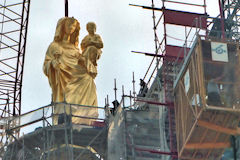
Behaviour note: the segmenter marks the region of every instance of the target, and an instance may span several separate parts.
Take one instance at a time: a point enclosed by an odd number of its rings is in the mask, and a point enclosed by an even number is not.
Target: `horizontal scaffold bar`
[[[140,99],[136,99],[136,101],[141,102],[145,102],[149,104],[160,105],[169,107],[173,107],[173,103],[165,103],[154,101],[146,100]]]
[[[239,128],[235,129],[226,128],[212,123],[200,120],[199,119],[197,125],[203,127],[208,128],[206,129],[214,130],[214,131],[223,133],[231,135],[238,135],[236,134],[240,135],[240,130]]]
[[[230,142],[217,142],[215,143],[190,143],[186,144],[184,148],[187,149],[218,149],[229,148],[231,146]]]

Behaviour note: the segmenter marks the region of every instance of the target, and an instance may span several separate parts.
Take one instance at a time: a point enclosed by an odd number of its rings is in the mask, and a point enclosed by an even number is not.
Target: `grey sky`
[[[139,83],[139,78],[143,77],[150,62],[151,57],[131,53],[131,50],[153,52],[153,36],[151,12],[134,7],[127,6],[130,3],[138,3],[141,1],[117,0],[80,0],[69,0],[69,16],[73,16],[79,20],[81,26],[80,35],[80,42],[86,34],[87,34],[85,24],[90,21],[94,21],[97,25],[97,33],[101,35],[104,42],[104,47],[102,56],[98,63],[98,75],[95,81],[97,86],[99,106],[103,106],[106,95],[109,94],[111,102],[114,97],[113,86],[114,78],[117,78],[118,98],[120,101],[121,86],[125,85],[125,91],[128,95],[131,88],[132,90],[132,72],[135,71],[136,83],[137,87]],[[30,15],[25,66],[23,83],[22,104],[22,109],[23,113],[51,103],[51,90],[48,83],[47,77],[43,74],[42,67],[45,55],[48,45],[52,42],[55,31],[56,24],[59,19],[64,16],[64,0],[32,0]]]
[[[124,85],[126,94],[129,94],[129,90],[132,90],[132,72],[134,71],[135,75],[137,90],[139,89],[139,79],[143,77],[152,58],[142,55],[131,53],[132,50],[150,52],[154,53],[154,46],[152,14],[151,10],[146,10],[136,7],[129,6],[130,3],[151,6],[151,0],[69,0],[69,16],[73,16],[79,20],[81,26],[80,35],[80,42],[87,33],[85,27],[88,21],[94,21],[97,25],[97,33],[101,35],[104,42],[103,54],[98,63],[98,75],[95,81],[97,86],[99,106],[103,106],[106,95],[109,94],[111,103],[114,97],[113,86],[115,77],[117,80],[118,96],[118,100],[120,100],[121,86]],[[45,55],[48,45],[52,42],[55,31],[56,24],[59,19],[64,16],[64,0],[32,0],[31,5],[29,25],[27,45],[23,83],[22,104],[22,113],[26,112],[48,104],[51,102],[51,90],[48,83],[47,77],[43,74],[42,67]],[[218,0],[207,0],[210,6],[217,1]]]

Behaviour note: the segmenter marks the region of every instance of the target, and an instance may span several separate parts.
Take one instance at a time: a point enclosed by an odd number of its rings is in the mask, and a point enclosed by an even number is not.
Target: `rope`
[[[167,35],[167,37],[180,41],[181,41],[194,42],[190,40],[186,40],[174,37],[173,36]]]

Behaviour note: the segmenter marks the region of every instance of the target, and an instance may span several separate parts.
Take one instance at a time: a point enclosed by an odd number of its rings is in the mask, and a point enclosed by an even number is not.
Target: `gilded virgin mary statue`
[[[65,17],[60,19],[57,24],[56,32],[55,33],[54,40],[50,45],[48,48],[45,58],[43,69],[44,70],[44,74],[48,77],[49,83],[52,89],[52,98],[53,102],[63,102],[65,98],[67,84],[70,82],[74,75],[74,71],[77,71],[76,66],[78,64],[78,60],[81,56],[80,49],[79,51],[78,44],[78,39],[80,28],[79,22],[76,19],[72,18]]]
[[[89,40],[83,49],[83,55],[78,46],[79,45],[78,41],[79,37],[80,25],[78,21],[74,18],[64,17],[59,20],[57,24],[54,40],[48,48],[45,59],[43,68],[44,74],[48,77],[49,83],[52,89],[52,98],[53,102],[66,102],[70,104],[89,106],[90,107],[73,107],[72,110],[73,117],[76,116],[92,117],[97,118],[98,116],[98,109],[90,106],[98,106],[97,100],[96,87],[94,80],[97,74],[97,61],[100,56],[101,49],[103,45],[101,38],[96,41]],[[80,123],[91,124],[92,120],[90,119],[72,118],[73,123]],[[59,114],[64,113],[64,108],[60,106],[56,106],[54,109],[54,114]],[[89,51],[84,51],[87,49]],[[96,31],[96,24],[95,29]]]

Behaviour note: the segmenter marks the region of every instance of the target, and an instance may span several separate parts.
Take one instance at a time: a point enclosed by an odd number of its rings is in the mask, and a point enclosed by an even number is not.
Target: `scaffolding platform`
[[[72,160],[79,160],[83,159],[98,160],[107,158],[107,126],[104,121],[96,120],[90,125],[74,124],[70,121],[65,120],[65,122],[61,124],[52,124],[54,114],[51,114],[52,108],[55,105],[50,105],[22,115],[23,116],[16,117],[9,121],[6,125],[11,126],[12,122],[16,124],[12,127],[8,127],[5,133],[14,139],[11,143],[3,147],[4,153],[3,160],[14,160],[18,159],[35,160],[40,160],[38,159],[47,160],[63,160],[67,159]],[[27,133],[19,137],[15,137],[13,133],[17,130],[25,130],[25,127],[30,128],[31,132],[27,132]],[[32,116],[39,113],[44,113],[38,117]],[[72,115],[68,115],[64,117],[71,116]]]
[[[111,117],[109,121],[108,144],[108,155],[109,160],[115,159],[140,160],[158,160],[160,159],[165,160],[170,159],[171,152],[169,148],[169,140],[167,140],[166,130],[168,130],[168,126],[164,127],[165,123],[164,115],[166,115],[166,108],[151,104],[144,103],[145,109],[133,109],[118,107],[115,115]]]
[[[180,158],[185,160],[202,159],[220,159],[222,156],[225,149],[231,147],[230,136],[239,134],[240,108],[239,100],[240,101],[239,87],[240,81],[239,71],[240,65],[239,57],[240,55],[238,43],[230,40],[213,41],[209,39],[203,39],[203,37],[198,37],[185,60],[174,83],[176,128],[178,145],[178,153]]]

